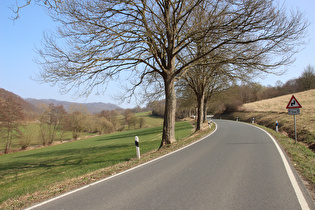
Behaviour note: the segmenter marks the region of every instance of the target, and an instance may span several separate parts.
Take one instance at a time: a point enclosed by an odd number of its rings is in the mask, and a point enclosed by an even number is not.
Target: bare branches
[[[289,20],[283,10],[275,8],[271,1],[226,1],[222,0],[174,1],[165,1],[151,0],[147,1],[115,2],[69,0],[54,8],[51,13],[52,17],[62,25],[57,32],[56,37],[45,37],[44,50],[38,51],[42,58],[44,80],[52,83],[63,82],[63,87],[75,82],[74,88],[86,83],[89,88],[107,82],[124,71],[134,71],[141,63],[150,68],[150,71],[139,72],[139,83],[151,72],[155,72],[164,77],[169,74],[179,78],[188,72],[191,68],[202,60],[216,54],[215,51],[227,51],[222,58],[217,57],[209,59],[211,63],[227,63],[244,68],[249,67],[266,71],[271,68],[290,63],[299,43],[298,38],[302,36],[307,26],[301,14],[295,12]],[[208,47],[190,60],[189,55],[195,52],[196,43],[202,43]],[[56,38],[66,40],[62,43],[67,47],[62,49],[55,40]],[[278,60],[274,60],[274,54],[280,55]],[[228,51],[233,48],[233,53]],[[206,61],[202,61],[204,66]]]
[[[40,6],[42,6],[48,9],[57,9],[59,6],[63,1],[61,0],[20,0],[25,2],[19,3],[19,0],[15,0],[15,4],[12,4],[10,7],[10,8],[13,12],[15,15],[10,19],[15,20],[16,20],[20,18],[20,13],[22,9],[28,6],[32,3],[36,4]]]
[[[190,73],[195,75],[196,71],[208,66],[216,72],[230,78],[245,78],[249,75],[254,75],[259,72],[273,72],[275,67],[288,64],[293,61],[293,56],[298,50],[308,24],[299,12],[287,14],[284,8],[278,8],[272,0],[144,0],[122,1],[84,0],[25,0],[25,4],[16,7],[15,13],[18,14],[20,9],[32,2],[39,5],[48,7],[52,18],[61,24],[58,30],[51,36],[46,35],[42,50],[38,50],[40,57],[39,62],[42,66],[41,77],[42,81],[60,85],[63,90],[67,91],[73,88],[80,90],[80,95],[89,95],[94,88],[101,86],[106,88],[108,82],[117,78],[125,71],[132,76],[132,87],[128,88],[130,97],[141,84],[157,84],[155,78],[162,78],[165,94],[165,121],[163,131],[163,143],[166,138],[169,143],[175,140],[174,130],[176,102],[174,83]],[[204,81],[215,73],[208,70],[201,71],[204,77],[197,77],[204,85]]]
[[[204,65],[227,64],[243,68],[255,68],[264,72],[273,72],[273,68],[291,63],[295,54],[302,43],[308,24],[301,13],[292,11],[289,17],[284,8],[277,8],[272,0],[244,1],[212,0],[192,0],[170,1],[158,0],[122,1],[44,0],[25,0],[20,3],[16,2],[12,9],[16,15],[15,19],[19,18],[19,11],[32,3],[49,8],[51,17],[62,24],[53,36],[45,36],[43,49],[39,50],[40,62],[43,70],[40,75],[45,82],[58,83],[66,90],[83,85],[89,89],[83,93],[88,95],[95,86],[105,84],[125,71],[135,71],[142,63],[151,70],[137,71],[139,82],[143,81],[143,78],[149,76],[148,72],[155,72],[165,78],[167,74],[178,80],[196,65]],[[203,51],[196,54],[196,43],[203,43],[206,47]],[[225,52],[219,56],[217,51]],[[189,56],[195,53],[194,57]]]

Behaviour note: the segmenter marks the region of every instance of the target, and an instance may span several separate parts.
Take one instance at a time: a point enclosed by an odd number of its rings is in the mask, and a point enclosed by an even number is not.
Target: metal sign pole
[[[297,143],[297,138],[296,125],[296,115],[294,115],[294,123],[295,137],[295,143]]]
[[[287,105],[286,109],[288,109],[288,114],[290,115],[294,115],[294,122],[295,138],[295,143],[297,143],[297,138],[296,121],[296,115],[300,114],[300,108],[302,108],[301,104],[298,102],[294,95],[293,94],[288,104]]]

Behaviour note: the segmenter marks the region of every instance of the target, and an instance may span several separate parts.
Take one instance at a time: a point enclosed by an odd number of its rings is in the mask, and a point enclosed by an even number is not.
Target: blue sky
[[[41,84],[31,79],[37,76],[40,70],[39,66],[33,61],[36,56],[35,48],[40,48],[44,31],[53,31],[56,25],[49,17],[41,7],[35,5],[31,5],[23,9],[20,14],[21,18],[14,22],[8,18],[14,15],[12,11],[8,8],[16,0],[1,0],[0,7],[0,87],[12,92],[24,98],[48,99],[49,98],[60,100],[78,102],[100,102],[117,104],[124,108],[131,108],[136,106],[135,101],[130,104],[126,103],[120,104],[113,99],[118,91],[122,90],[116,82],[109,85],[106,92],[100,95],[91,94],[88,98],[77,98],[74,92],[63,95],[60,92],[58,86],[53,87],[49,84]],[[277,80],[285,82],[291,79],[299,77],[306,66],[310,64],[315,67],[315,15],[314,11],[315,7],[315,0],[286,0],[285,5],[288,9],[297,7],[302,12],[311,24],[308,29],[308,43],[303,50],[295,56],[296,60],[293,64],[287,67],[282,67],[281,70],[285,69],[286,73],[281,76],[269,75],[263,78],[257,78],[256,81],[264,85],[270,85],[274,86]]]

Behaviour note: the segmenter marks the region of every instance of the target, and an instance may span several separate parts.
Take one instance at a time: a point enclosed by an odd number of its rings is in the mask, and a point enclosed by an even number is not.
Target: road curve
[[[314,203],[294,170],[293,175],[297,181],[297,186],[302,194],[297,196],[296,190],[293,186],[279,152],[270,136],[259,128],[243,123],[221,120],[216,120],[217,131],[201,141],[180,151],[151,162],[135,169],[66,194],[29,208],[34,209],[128,209],[218,209],[222,210],[229,209],[238,210],[257,209],[277,209],[282,210],[315,209]]]

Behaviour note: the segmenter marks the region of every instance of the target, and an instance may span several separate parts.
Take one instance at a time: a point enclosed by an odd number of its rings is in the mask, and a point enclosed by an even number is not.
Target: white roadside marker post
[[[276,132],[278,132],[278,128],[279,124],[277,120],[276,122]]]
[[[135,136],[135,142],[136,150],[137,158],[140,159],[140,151],[139,144],[139,140],[138,136]]]

